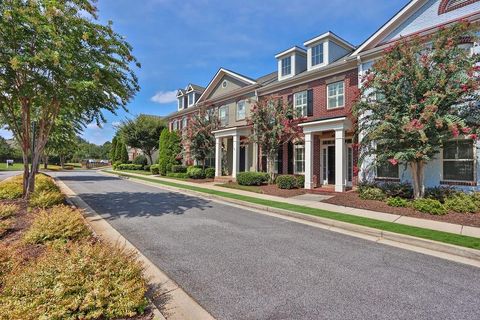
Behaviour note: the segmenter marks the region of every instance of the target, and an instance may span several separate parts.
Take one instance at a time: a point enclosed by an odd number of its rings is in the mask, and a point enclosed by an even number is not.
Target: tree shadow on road
[[[151,192],[110,192],[106,193],[84,193],[79,196],[106,220],[113,220],[122,218],[137,217],[156,217],[169,214],[178,215],[182,214],[191,209],[204,210],[212,208],[211,204],[208,200],[176,193],[170,192],[155,193]]]
[[[102,181],[125,180],[121,178],[102,175],[77,175],[73,174],[69,175],[65,174],[62,171],[62,174],[57,174],[56,176],[61,180],[67,182],[67,181],[80,182],[91,182],[93,183]]]

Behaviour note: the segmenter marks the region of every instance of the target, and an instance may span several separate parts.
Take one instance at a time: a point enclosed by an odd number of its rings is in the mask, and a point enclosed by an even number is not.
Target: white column
[[[253,158],[252,161],[253,161],[252,165],[253,167],[253,171],[258,171],[258,144],[254,142],[253,145],[253,150],[252,154]]]
[[[313,137],[312,133],[306,133],[305,136],[305,143],[304,147],[305,155],[305,189],[312,189],[313,167]]]
[[[240,153],[240,138],[238,134],[235,134],[233,137],[233,154],[232,173],[232,178],[236,178],[238,171],[239,173]]]
[[[345,168],[346,164],[345,157],[345,133],[343,128],[341,129],[336,129],[335,132],[335,192],[344,192],[346,184],[345,179],[345,174],[346,170]]]
[[[249,144],[246,144],[245,147],[245,170],[246,172],[250,171],[249,162]]]
[[[218,177],[222,176],[222,138],[216,138],[215,160],[215,176]]]

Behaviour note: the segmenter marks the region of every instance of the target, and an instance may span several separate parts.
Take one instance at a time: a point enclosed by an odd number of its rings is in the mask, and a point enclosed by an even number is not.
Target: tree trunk
[[[45,155],[44,158],[44,168],[45,170],[48,169],[48,163],[49,159],[48,155]]]
[[[275,168],[274,157],[270,155],[269,154],[267,158],[268,166],[268,172],[271,180],[268,182],[273,184],[275,180]]]
[[[144,152],[146,155],[150,165],[153,164],[153,160],[152,155],[150,152],[146,153],[148,152]]]
[[[410,165],[412,173],[413,181],[414,198],[416,199],[423,198],[425,193],[424,182],[424,162],[422,161],[418,161],[414,162],[411,162]]]
[[[66,168],[65,167],[65,165],[64,156],[62,155],[60,155],[60,164],[62,169]]]

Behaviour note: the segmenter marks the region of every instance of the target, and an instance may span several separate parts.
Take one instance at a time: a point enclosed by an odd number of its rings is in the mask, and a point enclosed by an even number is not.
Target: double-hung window
[[[236,121],[245,120],[246,116],[246,105],[245,100],[242,100],[237,102],[236,111]]]
[[[298,144],[294,145],[294,173],[297,174],[304,174],[305,170],[305,149],[303,144]]]
[[[291,74],[291,56],[284,58],[281,61],[281,74],[282,76],[286,76]]]
[[[323,43],[320,43],[311,49],[311,65],[314,66],[321,64],[324,62]]]
[[[187,117],[183,117],[182,120],[182,129],[185,129],[187,127],[188,121]]]
[[[470,182],[475,181],[474,171],[475,163],[475,156],[473,140],[454,140],[444,143],[443,150],[443,180],[458,181],[466,181]]]
[[[192,92],[188,94],[188,106],[190,106],[194,105],[195,101],[195,92]]]
[[[393,179],[398,179],[399,177],[399,164],[395,165],[387,161],[386,161],[379,163],[376,168],[376,178]]]
[[[344,105],[344,82],[342,81],[340,82],[332,83],[327,86],[327,109],[331,109],[343,107]]]
[[[296,111],[297,116],[302,117],[306,117],[307,115],[307,91],[303,91],[294,94],[294,107]]]
[[[223,106],[219,108],[219,116],[220,122],[222,126],[227,126],[228,124],[228,106]]]

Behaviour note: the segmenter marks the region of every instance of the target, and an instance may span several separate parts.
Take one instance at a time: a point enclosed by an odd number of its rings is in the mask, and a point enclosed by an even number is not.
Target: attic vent
[[[228,84],[228,83],[225,79],[222,83],[222,88],[226,88]]]
[[[439,15],[445,13],[458,9],[465,6],[476,2],[480,0],[442,0],[442,1],[439,7]]]

